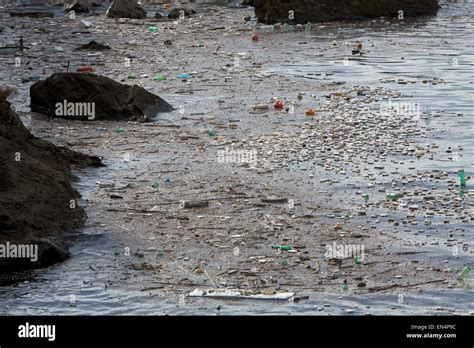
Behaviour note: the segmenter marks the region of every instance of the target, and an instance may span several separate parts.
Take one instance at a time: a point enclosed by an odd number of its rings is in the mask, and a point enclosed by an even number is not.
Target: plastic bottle
[[[283,250],[287,251],[292,250],[292,247],[288,245],[272,245],[272,248],[277,249]]]
[[[184,79],[190,79],[192,76],[190,74],[186,73],[182,73],[182,74],[177,75],[177,78]]]
[[[274,26],[272,25],[263,25],[259,27],[259,31],[266,32],[273,32],[274,30]]]
[[[274,108],[278,110],[282,110],[284,107],[283,102],[279,100],[277,100],[274,104]]]
[[[397,201],[400,197],[401,196],[397,193],[388,193],[387,196],[388,199],[392,201]]]
[[[163,74],[160,74],[155,76],[153,78],[154,81],[162,81],[166,80],[166,78]]]
[[[459,173],[460,183],[460,187],[466,187],[466,183],[465,174],[464,170],[460,170]]]
[[[463,281],[464,281],[466,277],[468,277],[472,270],[469,266],[465,266],[463,270],[458,277],[458,280]]]

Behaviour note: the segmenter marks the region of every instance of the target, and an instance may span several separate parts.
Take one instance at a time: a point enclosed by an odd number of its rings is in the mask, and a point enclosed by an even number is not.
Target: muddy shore
[[[381,85],[377,88],[324,80],[317,71],[302,77],[269,72],[264,68],[272,62],[292,63],[295,55],[318,57],[333,55],[344,56],[347,49],[344,41],[336,38],[285,40],[296,32],[267,33],[256,30],[256,21],[244,21],[244,15],[253,16],[253,9],[232,9],[216,6],[200,6],[196,15],[182,21],[114,20],[105,18],[103,13],[72,20],[60,16],[42,19],[1,17],[5,35],[28,37],[20,68],[15,68],[13,57],[2,57],[1,74],[7,84],[17,87],[19,93],[9,98],[33,134],[82,153],[100,156],[112,172],[106,181],[97,176],[92,196],[81,203],[89,217],[89,222],[119,239],[122,248],[104,251],[115,256],[130,270],[124,282],[133,287],[137,279],[147,279],[147,287],[160,286],[158,291],[178,297],[192,288],[228,287],[268,292],[294,291],[301,300],[312,292],[364,294],[382,292],[404,293],[461,288],[457,276],[465,263],[472,262],[472,250],[464,240],[474,219],[472,193],[468,187],[460,197],[456,171],[411,170],[415,161],[437,155],[436,144],[417,144],[414,139],[428,135],[430,131],[410,115],[405,118],[380,115],[376,110],[382,102],[410,96]],[[172,103],[177,110],[159,117],[155,123],[141,124],[132,122],[60,120],[29,112],[27,100],[30,82],[22,82],[33,76],[44,78],[55,72],[64,71],[69,61],[71,69],[89,64],[98,73],[128,84],[136,84]],[[424,217],[418,229],[427,231],[435,218],[461,222],[464,226],[441,238],[420,240],[399,237],[401,226],[416,223],[419,216]],[[365,256],[360,262],[352,257],[326,257],[327,245],[363,245]],[[349,204],[326,189],[360,177],[357,197],[352,196]],[[218,156],[227,149],[256,153],[256,163],[222,163]],[[92,40],[110,45],[111,51],[85,52],[74,49]],[[181,201],[208,201],[208,207],[183,209]],[[445,262],[455,244],[464,260]],[[390,217],[376,211],[384,208],[400,213],[403,217]],[[435,241],[444,247],[443,261],[436,257]],[[273,98],[283,101],[284,110],[275,110]],[[271,245],[292,245],[292,251],[274,249]],[[432,190],[430,182],[442,183],[443,190]],[[268,104],[269,110],[255,110],[255,104]],[[388,193],[401,194],[398,200],[385,199]],[[94,24],[85,29],[80,21],[85,18]],[[259,32],[259,42],[251,42],[253,31]],[[304,115],[307,108],[315,109],[315,117]],[[183,80],[175,77],[187,72],[193,77]],[[158,73],[167,77],[164,81],[152,80]],[[427,84],[440,84],[442,80],[427,79]],[[367,203],[361,196],[370,191]],[[410,167],[411,175],[401,174]],[[51,29],[52,25],[61,27],[61,31]],[[124,133],[113,132],[120,127]]]

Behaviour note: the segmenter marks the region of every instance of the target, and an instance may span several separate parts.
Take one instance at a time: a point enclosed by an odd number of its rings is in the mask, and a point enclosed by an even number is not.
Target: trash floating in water
[[[460,281],[466,281],[464,280],[468,277],[472,270],[469,266],[465,266],[463,270],[459,275],[457,279]]]
[[[85,73],[94,72],[94,71],[93,67],[87,66],[83,66],[85,67],[80,67],[76,69],[76,72],[83,73]]]
[[[155,26],[150,26],[149,28],[148,26],[148,31],[151,32],[155,32],[159,31],[159,28]]]
[[[152,184],[151,185],[152,188],[157,189],[159,186],[159,184],[157,180],[153,180]]]
[[[286,245],[272,245],[273,250],[274,249],[278,249],[287,251],[292,250],[292,246]]]
[[[154,81],[162,81],[166,80],[166,77],[162,74],[157,74],[159,75],[155,75],[153,78]]]
[[[465,174],[464,170],[460,170],[459,173],[460,183],[460,187],[466,187],[466,181]]]
[[[25,83],[26,82],[38,81],[41,80],[40,76],[34,75],[33,76],[29,76],[25,78],[22,78],[21,82]]]
[[[397,193],[395,193],[391,192],[393,193],[388,193],[387,195],[387,199],[391,200],[392,201],[397,201],[400,197],[401,196]]]
[[[167,177],[162,181],[166,183],[171,183],[171,179],[168,177]]]
[[[212,130],[208,130],[207,133],[208,136],[211,137],[215,137],[217,136],[217,132]]]
[[[0,55],[11,55],[15,54],[20,51],[20,49],[16,47],[0,47]]]
[[[316,112],[315,113],[315,109],[311,108],[307,108],[306,110],[305,108],[305,115],[308,116],[315,116]]]
[[[202,201],[181,201],[180,206],[182,208],[186,209],[193,208],[197,208],[208,207],[209,205],[209,201],[205,200],[200,200]]]
[[[137,78],[136,75],[129,75],[128,74],[127,79],[131,80],[135,80]]]
[[[244,290],[230,289],[209,289],[205,290],[199,289],[195,289],[186,296],[191,297],[207,297],[211,298],[234,299],[241,299],[264,300],[268,300],[289,301],[294,297],[295,293],[291,292],[284,292],[264,293],[264,291],[256,292],[249,291]]]
[[[113,130],[115,133],[121,133],[125,132],[125,129],[121,127],[118,127]]]
[[[369,194],[368,193],[364,193],[363,192],[362,197],[365,201],[368,201],[369,199]]]
[[[254,110],[269,110],[269,105],[267,104],[255,104],[257,105],[253,105],[252,108]]]
[[[192,76],[190,74],[186,73],[182,73],[182,74],[177,75],[177,78],[184,79],[190,79]]]
[[[282,110],[284,107],[283,102],[279,100],[277,100],[274,104],[274,108],[278,110]]]

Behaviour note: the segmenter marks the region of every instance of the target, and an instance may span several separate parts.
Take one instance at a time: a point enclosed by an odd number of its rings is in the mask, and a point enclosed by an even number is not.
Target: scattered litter
[[[252,106],[252,109],[257,110],[269,110],[269,105],[267,104],[257,104]]]
[[[472,270],[469,266],[466,266],[459,275],[457,279],[460,281],[466,281],[464,280],[468,277]]]
[[[155,75],[153,78],[154,81],[162,81],[166,80],[166,77],[162,74],[157,74],[159,75]]]
[[[278,110],[282,110],[284,107],[284,105],[282,101],[278,100],[274,103],[274,108]]]
[[[177,78],[184,79],[190,79],[192,76],[190,74],[186,73],[182,73],[178,75],[177,74]]]
[[[87,73],[94,72],[94,71],[93,67],[87,66],[83,67],[80,67],[76,69],[76,72],[83,73]]]
[[[272,245],[273,250],[274,249],[278,249],[286,251],[292,250],[292,246],[286,245]]]
[[[181,201],[180,206],[185,209],[196,208],[208,207],[209,205],[209,201],[202,200],[200,201]]]
[[[266,203],[286,203],[288,202],[288,198],[280,197],[266,197],[261,199],[261,202]]]

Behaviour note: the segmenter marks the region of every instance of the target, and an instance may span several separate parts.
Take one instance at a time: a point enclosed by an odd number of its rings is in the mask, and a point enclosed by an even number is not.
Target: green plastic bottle
[[[466,277],[468,277],[472,270],[469,266],[466,266],[463,270],[458,277],[458,280],[463,281],[464,281]]]
[[[388,193],[387,196],[388,199],[392,201],[397,201],[400,197],[401,196],[397,193]]]
[[[272,248],[277,249],[283,250],[287,251],[292,250],[292,247],[288,245],[272,245]]]

